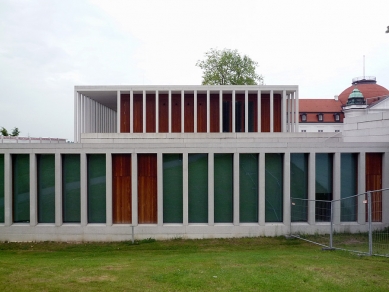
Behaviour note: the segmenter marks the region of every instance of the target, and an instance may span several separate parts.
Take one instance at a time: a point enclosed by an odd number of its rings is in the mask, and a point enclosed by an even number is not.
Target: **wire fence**
[[[389,212],[389,188],[368,192],[336,200],[312,200],[297,198],[291,198],[291,224],[290,229],[291,237],[302,239],[319,245],[326,249],[338,249],[351,251],[371,255],[376,255],[389,257],[389,224],[388,220],[384,218],[385,212]]]

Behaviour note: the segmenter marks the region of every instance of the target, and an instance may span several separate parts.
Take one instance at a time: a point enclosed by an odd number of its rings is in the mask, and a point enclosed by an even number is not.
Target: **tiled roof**
[[[332,113],[337,112],[341,112],[342,110],[341,106],[342,106],[341,102],[339,100],[329,99],[299,99],[299,112],[301,113],[305,112],[306,113],[313,112],[317,113],[332,112]]]

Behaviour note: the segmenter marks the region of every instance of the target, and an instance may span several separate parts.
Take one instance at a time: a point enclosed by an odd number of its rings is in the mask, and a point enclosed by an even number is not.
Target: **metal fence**
[[[291,237],[302,239],[322,246],[327,249],[337,249],[346,250],[371,255],[376,255],[389,257],[389,222],[385,220],[385,212],[389,212],[388,203],[383,199],[389,200],[389,188],[372,191],[337,200],[326,201],[324,200],[312,200],[297,198],[291,198],[291,221],[290,232]]]

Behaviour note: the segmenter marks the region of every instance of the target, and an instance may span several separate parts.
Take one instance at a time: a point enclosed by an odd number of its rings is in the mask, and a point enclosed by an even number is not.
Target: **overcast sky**
[[[0,125],[10,130],[14,127],[21,129],[21,136],[46,137],[57,137],[73,140],[73,119],[74,85],[119,85],[124,84],[201,85],[201,70],[194,65],[211,48],[222,48],[236,49],[242,54],[246,54],[259,63],[257,72],[263,75],[266,85],[299,84],[300,98],[332,98],[351,85],[351,78],[363,75],[363,55],[365,55],[365,74],[376,76],[379,84],[389,89],[389,34],[385,33],[389,20],[389,1],[330,0],[324,1],[242,1],[198,1],[182,1],[56,0],[0,0]]]

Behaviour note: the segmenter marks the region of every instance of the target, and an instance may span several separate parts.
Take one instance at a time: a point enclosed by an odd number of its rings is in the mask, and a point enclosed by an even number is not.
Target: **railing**
[[[356,77],[352,79],[352,83],[365,80],[368,81],[376,81],[376,77],[374,76],[359,76],[361,77]]]
[[[59,138],[55,138],[39,137],[40,138],[32,137],[21,137],[15,136],[17,137],[11,136],[0,136],[0,143],[66,143],[66,139]]]

